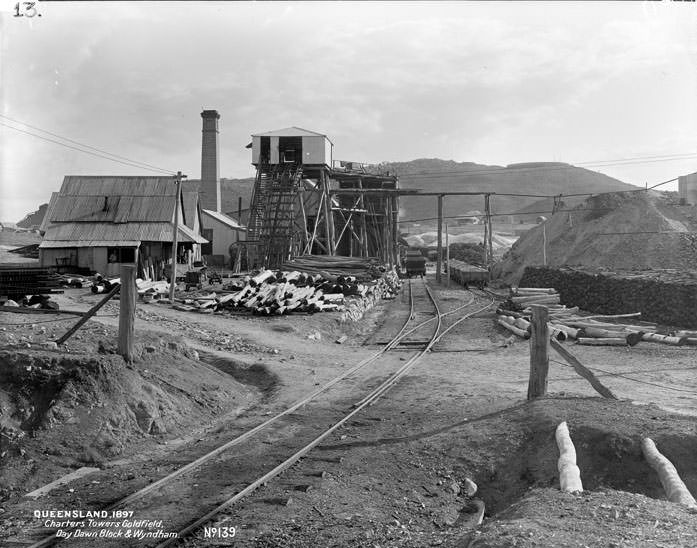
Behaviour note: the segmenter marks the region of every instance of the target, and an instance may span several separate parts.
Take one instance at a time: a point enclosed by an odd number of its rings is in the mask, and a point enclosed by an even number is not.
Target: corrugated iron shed
[[[170,242],[172,238],[172,223],[158,222],[151,223],[139,222],[124,223],[118,224],[99,222],[68,222],[54,225],[47,232],[44,237],[44,242],[51,241],[73,242],[96,241],[153,241]],[[207,243],[206,239],[196,234],[190,229],[184,225],[179,225],[179,235],[182,242]],[[74,247],[74,245],[66,245],[66,247]]]
[[[41,248],[129,245],[137,245],[144,241],[170,242],[172,237],[172,227],[176,202],[176,186],[173,179],[168,177],[120,177],[66,176],[59,193],[54,193],[46,213],[46,231]],[[184,207],[184,214],[179,225],[179,236],[182,242],[207,243],[205,239],[184,224],[183,220],[188,218]],[[191,216],[198,214],[195,206]]]

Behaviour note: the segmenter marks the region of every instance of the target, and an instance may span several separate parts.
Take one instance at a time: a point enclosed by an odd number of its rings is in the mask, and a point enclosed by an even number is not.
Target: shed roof
[[[80,247],[88,245],[108,245],[106,244],[90,244],[86,242],[122,242],[118,244],[107,244],[110,245],[131,245],[125,242],[135,242],[139,243],[144,241],[171,242],[172,238],[172,223],[164,222],[148,223],[136,222],[117,224],[98,222],[69,222],[57,224],[49,228],[40,247]],[[179,236],[182,242],[207,243],[207,240],[184,225],[179,225]],[[42,245],[48,242],[64,242],[66,245]]]
[[[174,196],[176,192],[175,181],[173,177],[147,176],[65,176],[60,191],[60,195],[83,196],[127,195],[132,196]]]
[[[43,247],[74,247],[88,245],[112,245],[115,241],[127,246],[130,242],[153,241],[170,241],[176,202],[176,185],[171,177],[113,176],[66,176],[57,197],[53,195],[47,211],[46,231],[43,242],[66,242],[61,246],[49,244]],[[184,242],[206,243],[207,241],[180,222],[179,234]],[[185,210],[184,219],[188,218]]]
[[[264,133],[252,134],[252,137],[271,136],[287,137],[300,136],[306,136],[323,137],[329,139],[325,134],[318,133],[295,126],[285,128],[276,130],[269,131]]]
[[[213,218],[231,228],[236,230],[240,230],[245,231],[246,229],[244,226],[240,225],[237,221],[223,213],[212,210],[204,209],[203,208],[202,212],[204,216],[207,215]]]

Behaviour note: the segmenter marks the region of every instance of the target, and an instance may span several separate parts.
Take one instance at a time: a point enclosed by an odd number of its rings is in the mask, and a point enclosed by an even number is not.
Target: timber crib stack
[[[375,280],[361,281],[355,276],[305,273],[298,271],[279,271],[263,270],[256,275],[241,278],[226,286],[226,291],[180,300],[181,304],[174,307],[180,310],[206,312],[233,310],[246,311],[263,315],[278,315],[302,312],[309,313],[324,311],[345,311],[349,298],[360,299],[369,299],[390,298],[398,291],[401,283],[394,271],[390,271]]]

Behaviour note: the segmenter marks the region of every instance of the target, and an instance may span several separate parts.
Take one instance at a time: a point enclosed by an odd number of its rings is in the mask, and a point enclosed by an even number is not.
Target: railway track
[[[135,512],[139,519],[163,520],[163,516],[179,514],[176,523],[166,524],[163,529],[177,534],[164,540],[156,546],[162,548],[176,544],[292,466],[367,407],[373,405],[403,378],[425,354],[457,325],[473,315],[492,306],[494,299],[487,298],[488,302],[482,306],[480,297],[471,292],[466,302],[446,312],[441,311],[438,302],[425,281],[415,283],[409,282],[409,314],[396,335],[376,352],[296,403],[265,421],[151,484],[107,506],[104,510],[110,513],[122,509]],[[337,409],[323,398],[331,388],[384,357],[386,353],[398,346],[402,341],[415,341],[413,355],[388,373],[359,401],[349,402]],[[311,405],[315,414],[326,420],[318,435],[316,425],[304,427],[309,418],[298,413],[300,409]],[[39,548],[52,545],[60,540],[54,533],[32,544],[29,548]],[[224,486],[216,485],[216,493],[207,489],[211,478],[231,478],[235,479]],[[99,539],[101,545],[129,545],[123,540]],[[263,431],[267,438],[260,443],[244,444]],[[189,486],[186,493],[182,493],[182,482],[174,481],[186,475]],[[83,542],[71,541],[70,545],[93,545],[94,538]],[[269,471],[257,478],[258,468],[265,468]],[[149,545],[142,539],[135,544],[143,546]],[[181,507],[191,508],[191,512],[182,513]],[[362,384],[371,384],[373,379],[365,379]],[[239,447],[233,455],[232,447]],[[424,309],[429,306],[433,309],[429,312]]]

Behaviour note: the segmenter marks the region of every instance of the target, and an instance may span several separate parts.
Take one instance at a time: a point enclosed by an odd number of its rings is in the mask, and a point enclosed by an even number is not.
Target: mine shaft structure
[[[332,158],[333,146],[327,136],[295,127],[252,136],[252,163],[257,168],[249,215],[246,246],[248,267],[278,268],[292,257],[305,254],[374,257],[389,265],[396,264],[398,257],[398,182],[396,177],[380,173],[364,165],[351,162],[334,162]]]

